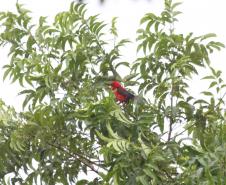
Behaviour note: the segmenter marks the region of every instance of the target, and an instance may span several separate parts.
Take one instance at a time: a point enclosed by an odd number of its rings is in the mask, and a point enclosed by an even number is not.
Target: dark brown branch
[[[178,136],[182,134],[192,127],[193,126],[196,124],[194,123],[179,133],[172,137],[174,138],[171,139],[174,139]],[[160,137],[160,138],[166,134],[170,132],[168,131],[164,132]],[[161,139],[164,141],[166,140]]]
[[[171,138],[172,131],[173,121],[174,123],[173,116],[173,86],[172,88],[170,101],[171,105],[170,104],[171,108],[170,119],[169,132],[167,141],[169,142]]]

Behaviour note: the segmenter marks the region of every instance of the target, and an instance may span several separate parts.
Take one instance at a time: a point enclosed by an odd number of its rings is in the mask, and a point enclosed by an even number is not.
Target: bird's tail
[[[134,96],[133,99],[136,104],[145,104],[146,100],[142,97],[138,95],[136,96]]]

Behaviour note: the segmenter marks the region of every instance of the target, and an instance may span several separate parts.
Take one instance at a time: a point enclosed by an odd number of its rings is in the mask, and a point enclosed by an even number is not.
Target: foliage
[[[174,25],[180,12],[175,9],[181,3],[174,3],[170,0],[165,0],[165,8],[159,16],[149,12],[141,20],[141,28],[137,30],[138,51],[139,56],[133,64],[121,60],[120,48],[130,41],[124,39],[119,41],[115,17],[110,27],[103,22],[99,20],[97,15],[87,16],[86,6],[82,4],[71,3],[70,10],[57,14],[53,23],[49,23],[46,17],[40,17],[38,24],[33,24],[28,10],[24,9],[22,5],[17,4],[17,13],[7,12],[0,12],[1,27],[0,44],[10,46],[9,56],[10,62],[4,66],[4,79],[9,78],[13,82],[19,82],[23,90],[19,93],[24,96],[23,106],[25,111],[17,114],[12,107],[8,107],[1,101],[0,106],[0,183],[5,184],[74,184],[113,184],[128,185],[139,184],[143,185],[154,184],[180,185],[185,184],[225,184],[226,170],[225,165],[226,134],[224,100],[226,86],[221,77],[221,72],[212,68],[209,56],[215,49],[219,50],[225,45],[210,39],[216,36],[212,33],[200,36],[177,34]],[[137,98],[128,104],[120,105],[116,103],[112,93],[107,84],[114,79],[121,81],[128,87],[138,87]],[[198,72],[200,68],[207,69],[210,74],[202,79],[210,81],[209,89],[202,92],[204,98],[200,99],[191,96],[191,89],[189,83]],[[130,74],[122,77],[117,71],[119,66],[130,68]],[[94,173],[93,179],[83,179],[79,178],[82,171],[88,176]],[[105,42],[108,31],[114,40],[114,44]],[[181,133],[174,132],[174,126],[181,126]],[[183,141],[188,137],[192,141],[187,144]],[[7,174],[11,174],[7,183]],[[21,176],[26,173],[26,177]]]

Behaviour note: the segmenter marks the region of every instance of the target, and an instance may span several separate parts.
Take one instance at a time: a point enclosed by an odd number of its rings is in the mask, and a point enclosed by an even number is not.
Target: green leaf
[[[118,181],[119,178],[117,173],[115,173],[113,177],[114,183],[114,185],[119,185],[119,181],[118,183],[119,179]]]
[[[141,19],[140,24],[142,24],[146,22],[151,20],[155,20],[157,18],[155,14],[151,13],[148,13]]]
[[[205,91],[201,92],[201,93],[207,96],[212,96],[214,95],[210,92],[208,91]]]
[[[36,42],[33,36],[29,36],[27,42],[27,48],[28,50],[32,50],[32,47]]]
[[[111,142],[115,139],[113,139],[106,137],[99,132],[97,129],[96,131],[95,131],[98,137],[102,140],[109,143],[110,142]]]
[[[143,185],[150,185],[147,180],[146,177],[147,176],[142,175],[144,176],[140,176],[136,177],[136,180],[142,184]]]
[[[125,117],[125,115],[120,111],[122,110],[117,109],[115,110],[111,112],[110,111],[110,115],[114,117],[118,120],[124,123],[129,124],[133,124],[129,119]]]
[[[197,100],[193,103],[196,104],[208,104],[208,102],[204,100],[200,99],[201,100]]]
[[[206,76],[201,79],[204,79],[208,80],[211,79],[215,79],[215,77],[213,76]]]
[[[154,173],[153,173],[151,168],[146,168],[142,170],[145,172],[146,176],[147,175],[153,179],[156,179],[156,177]]]
[[[128,67],[129,67],[130,64],[127,62],[120,62],[115,65],[115,69],[116,69],[121,65]]]
[[[115,134],[111,127],[110,123],[106,123],[108,124],[106,126],[109,133],[112,138],[117,139],[121,139],[116,132]]]
[[[10,72],[12,72],[12,69],[9,65],[8,69],[5,70],[3,77],[3,81],[6,79]],[[6,66],[3,67],[6,68]]]
[[[182,4],[181,2],[175,2],[177,3],[173,3],[171,7],[172,9],[172,10],[176,8],[178,6]]]
[[[129,146],[129,142],[128,142],[125,140],[120,139],[122,140],[116,140],[118,139],[114,140],[108,143],[107,145],[108,147],[113,146],[114,149],[118,152],[119,152],[119,153],[128,151]]]
[[[86,180],[82,179],[84,180],[80,180],[76,182],[76,185],[85,185],[90,181]]]
[[[212,82],[211,83],[209,86],[209,89],[217,85],[218,83],[216,81],[214,81]]]
[[[216,37],[216,34],[214,33],[208,33],[210,34],[206,34],[200,37],[202,38],[200,39],[201,41],[212,37]]]
[[[118,35],[116,25],[118,17],[117,19],[117,17],[113,17],[111,23],[111,27],[110,31],[116,38]]]
[[[174,11],[173,14],[174,18],[175,17],[180,14],[182,14],[182,12],[178,11]]]

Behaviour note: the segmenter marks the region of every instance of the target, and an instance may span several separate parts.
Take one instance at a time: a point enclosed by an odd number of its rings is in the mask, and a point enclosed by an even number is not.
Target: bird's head
[[[117,88],[122,87],[121,84],[117,81],[112,81],[111,86],[113,88]]]

